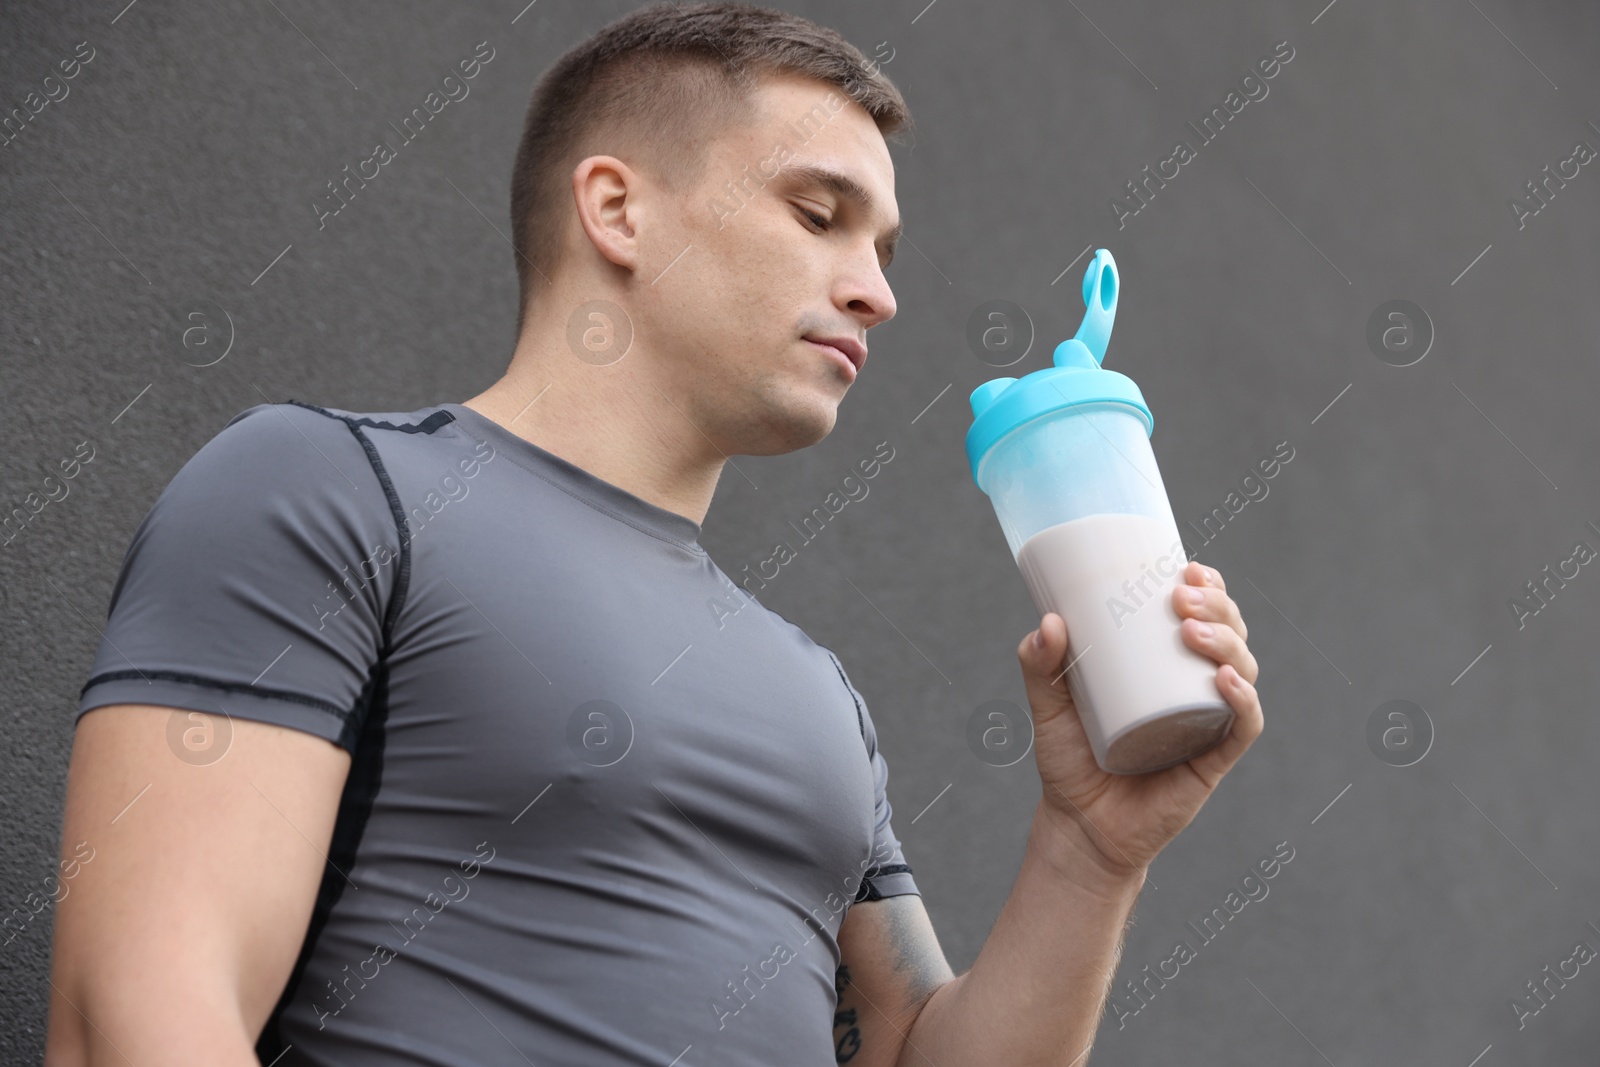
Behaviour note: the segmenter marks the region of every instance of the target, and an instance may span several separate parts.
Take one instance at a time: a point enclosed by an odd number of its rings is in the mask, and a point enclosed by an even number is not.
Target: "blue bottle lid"
[[[1087,310],[1075,337],[1063,341],[1054,349],[1053,366],[1030,373],[1021,378],[1001,377],[982,383],[969,396],[975,420],[966,435],[966,448],[975,483],[983,457],[999,441],[1021,425],[1068,406],[1101,402],[1122,403],[1143,420],[1147,436],[1153,432],[1153,417],[1137,385],[1125,375],[1101,367],[1113,324],[1121,286],[1114,259],[1108,249],[1100,248],[1087,267],[1081,288]]]

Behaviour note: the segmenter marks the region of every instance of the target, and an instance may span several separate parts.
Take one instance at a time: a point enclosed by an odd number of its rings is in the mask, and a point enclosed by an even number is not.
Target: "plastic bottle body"
[[[1068,628],[1067,681],[1099,766],[1111,773],[1145,773],[1183,762],[1214,746],[1227,735],[1234,713],[1215,686],[1217,663],[1183,643],[1181,621],[1170,601],[1188,561],[1143,421],[1129,408],[1117,403],[1086,403],[1060,409],[1016,427],[987,451],[976,477],[988,497],[1040,614],[1060,613]]]

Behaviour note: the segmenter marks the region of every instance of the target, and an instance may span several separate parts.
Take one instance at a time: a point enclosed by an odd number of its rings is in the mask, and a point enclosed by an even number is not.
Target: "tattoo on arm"
[[[836,996],[839,1006],[834,1017],[834,1034],[836,1063],[845,1063],[854,1058],[861,1048],[861,1038],[856,1009],[843,1007],[844,990],[850,983],[848,967],[841,965],[836,972],[835,986]]]
[[[955,978],[938,943],[918,895],[902,894],[855,906],[870,909],[855,921],[858,925],[841,938],[842,960],[835,973],[834,1045],[836,1063],[893,1060],[908,1041],[911,1028],[935,991]],[[873,1047],[862,1055],[863,1044],[870,1039]]]

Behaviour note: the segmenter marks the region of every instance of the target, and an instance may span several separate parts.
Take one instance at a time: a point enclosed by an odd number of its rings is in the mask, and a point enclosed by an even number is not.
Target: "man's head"
[[[626,368],[658,387],[726,454],[774,454],[805,446],[828,434],[853,372],[833,352],[804,340],[809,336],[865,345],[866,330],[896,313],[884,272],[899,230],[893,170],[885,139],[910,130],[910,116],[898,91],[864,55],[834,32],[791,14],[743,5],[661,3],[616,20],[557,61],[535,88],[512,180],[512,221],[521,291],[518,334],[564,335],[573,311],[592,300],[610,301],[627,317],[617,325],[650,363]],[[603,357],[586,364],[599,375],[609,370]]]

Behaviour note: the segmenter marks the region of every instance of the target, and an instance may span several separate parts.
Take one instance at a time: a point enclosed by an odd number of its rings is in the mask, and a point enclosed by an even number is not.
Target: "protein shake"
[[[1016,559],[1040,615],[1053,611],[1063,616],[1070,637],[1068,683],[1081,719],[1107,770],[1135,773],[1171,766],[1220,741],[1231,724],[1232,710],[1219,702],[1215,682],[1218,663],[1185,646],[1171,598],[1187,558],[1174,524],[1140,515],[1101,513],[1053,525],[1027,538]]]
[[[1052,366],[1019,378],[999,378],[981,384],[969,397],[975,418],[965,440],[974,480],[990,499],[1038,611],[1060,613],[1068,629],[1067,682],[1099,766],[1110,773],[1135,774],[1160,770],[1200,755],[1227,736],[1235,714],[1216,686],[1218,663],[1185,645],[1171,597],[1187,560],[1150,442],[1154,419],[1132,379],[1101,367],[1120,292],[1119,280],[1111,253],[1100,248],[1085,273],[1082,288],[1086,314],[1076,336],[1056,346]]]

